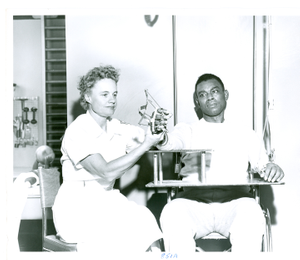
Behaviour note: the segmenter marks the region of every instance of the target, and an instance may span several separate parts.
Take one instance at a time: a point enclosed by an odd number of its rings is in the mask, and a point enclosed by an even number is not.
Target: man
[[[226,186],[227,183],[238,183],[245,180],[248,175],[248,168],[253,171],[257,170],[261,177],[268,181],[280,181],[284,175],[283,171],[278,165],[268,162],[268,157],[263,147],[263,141],[258,138],[254,131],[246,129],[240,125],[237,117],[234,122],[225,121],[225,112],[229,94],[220,78],[212,74],[205,74],[199,77],[195,85],[195,100],[204,117],[193,124],[180,123],[175,126],[174,131],[168,134],[168,142],[157,147],[162,150],[183,149],[213,149],[212,153],[206,155],[206,162],[207,182],[226,184],[216,188],[202,187],[190,187],[177,194],[176,198],[166,205],[162,212],[160,220],[164,236],[165,250],[175,252],[195,252],[195,240],[207,235],[213,231],[229,237],[232,247],[232,251],[239,252],[257,252],[261,251],[262,236],[264,231],[265,220],[261,208],[252,197],[248,186]],[[182,162],[183,166],[180,173],[184,181],[198,181],[201,167],[199,154],[195,153],[182,154]]]

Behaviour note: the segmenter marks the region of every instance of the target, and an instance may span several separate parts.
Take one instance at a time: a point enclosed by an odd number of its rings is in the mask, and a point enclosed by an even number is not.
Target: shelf
[[[67,105],[67,102],[46,102],[46,105]]]
[[[54,126],[61,125],[59,126],[63,125],[66,125],[66,122],[50,122],[52,123],[47,123],[47,126]]]
[[[60,167],[61,147],[61,140],[67,126],[67,104],[66,57],[65,21],[65,16],[58,16],[55,18],[45,16],[44,22],[45,40],[45,84],[45,106],[44,110],[46,114],[46,142],[54,151],[56,158],[55,163]]]
[[[66,51],[66,49],[64,48],[49,48],[45,49],[45,51]]]
[[[55,139],[51,140],[47,140],[47,143],[61,143],[61,140],[58,140]]]
[[[66,83],[66,80],[46,80],[46,83]]]
[[[45,30],[54,30],[61,29],[65,29],[65,26],[45,26]]]
[[[64,133],[64,130],[60,130],[62,131],[47,131],[47,133],[54,134]]]
[[[46,62],[66,62],[66,61],[65,57],[64,59],[58,59],[60,58],[56,59],[45,59]]]
[[[47,113],[47,116],[54,116],[61,115],[65,116],[65,113],[61,112],[63,113]]]
[[[46,95],[57,94],[64,94],[66,93],[62,90],[63,91],[46,91]],[[53,104],[52,102],[51,105]]]
[[[47,41],[52,41],[61,40],[65,41],[65,38],[63,37],[54,37],[48,38],[48,37],[44,39]]]
[[[49,69],[51,70],[46,70],[47,73],[53,73],[51,72],[55,73],[58,72],[61,73],[59,72],[64,73],[67,71],[65,70],[59,70]]]

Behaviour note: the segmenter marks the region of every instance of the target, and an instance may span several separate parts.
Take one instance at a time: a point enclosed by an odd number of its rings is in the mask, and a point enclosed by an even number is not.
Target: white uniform
[[[153,214],[146,207],[138,205],[134,202],[131,202],[117,190],[113,189],[114,181],[110,182],[98,176],[94,176],[85,170],[79,162],[91,154],[100,153],[107,162],[124,155],[144,140],[144,130],[138,127],[123,123],[116,119],[107,121],[107,132],[104,131],[88,113],[81,115],[74,120],[67,129],[64,136],[61,149],[63,154],[61,159],[63,176],[63,182],[57,196],[53,207],[55,228],[64,241],[78,243],[78,250],[93,250],[104,251],[123,250],[145,252],[148,247],[155,241],[163,237]]]
[[[186,188],[183,192],[179,193],[176,199],[167,204],[162,213],[160,221],[164,235],[165,249],[170,250],[195,251],[195,245],[194,238],[199,238],[213,232],[217,232],[230,237],[233,250],[260,251],[264,224],[264,219],[260,207],[252,197],[247,186],[221,186],[214,188],[204,187]],[[219,123],[209,123],[203,119],[193,124],[180,123],[175,128],[173,132],[169,134],[169,143],[159,148],[168,150],[175,149],[212,149],[213,153],[207,155],[206,162],[206,174],[207,182],[224,184],[243,182],[247,178],[248,161],[252,168],[261,168],[268,162],[263,143],[256,135],[254,131],[250,131],[238,124],[229,122]],[[183,154],[182,159],[184,166],[180,173],[185,181],[198,181],[201,167],[200,154]]]

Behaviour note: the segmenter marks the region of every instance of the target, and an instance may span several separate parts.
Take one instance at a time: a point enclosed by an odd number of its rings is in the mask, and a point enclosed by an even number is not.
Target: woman
[[[100,66],[91,70],[80,79],[79,87],[82,107],[88,112],[77,117],[66,130],[62,143],[62,164],[63,182],[56,198],[53,209],[55,226],[60,237],[70,243],[77,243],[78,251],[116,251],[145,252],[151,244],[155,245],[161,239],[162,235],[155,218],[147,208],[131,202],[117,190],[113,188],[116,179],[120,178],[124,173],[134,165],[143,154],[162,139],[162,135],[152,135],[149,130],[146,135],[140,127],[127,124],[112,118],[117,106],[117,84],[119,77],[118,71],[111,66]]]

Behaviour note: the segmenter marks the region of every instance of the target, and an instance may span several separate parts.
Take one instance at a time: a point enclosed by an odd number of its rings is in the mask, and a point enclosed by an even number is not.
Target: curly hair
[[[114,80],[117,84],[120,76],[119,71],[112,66],[110,65],[106,65],[108,66],[102,66],[96,67],[92,69],[85,75],[80,78],[78,89],[80,92],[80,103],[83,108],[83,109],[88,110],[88,103],[85,98],[85,94],[89,92],[91,88],[95,85],[95,83],[102,79],[108,78]]]

